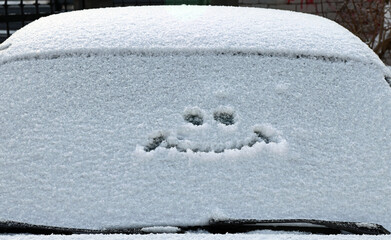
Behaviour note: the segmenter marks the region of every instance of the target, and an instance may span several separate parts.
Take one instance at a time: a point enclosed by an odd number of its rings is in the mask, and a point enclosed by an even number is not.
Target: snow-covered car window
[[[10,51],[19,43],[15,33],[15,42],[9,41],[10,47],[5,49],[0,67],[0,140],[0,219],[17,221],[35,224],[94,229],[123,226],[167,226],[203,224],[212,218],[223,219],[316,219],[378,223],[391,230],[390,206],[391,180],[390,162],[391,118],[391,90],[384,77],[387,72],[368,49],[358,50],[371,57],[362,61],[352,56],[327,56],[308,52],[301,54],[265,51],[201,50],[132,50],[122,51],[82,50],[77,54],[46,52],[35,59],[32,47],[26,55],[14,54]],[[224,15],[231,8],[216,8]]]

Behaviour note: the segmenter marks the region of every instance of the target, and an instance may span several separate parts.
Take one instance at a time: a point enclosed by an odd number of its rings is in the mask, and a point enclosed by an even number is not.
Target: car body
[[[388,80],[391,72],[363,42],[335,22],[316,16],[286,11],[236,7],[159,6],[98,9],[53,15],[34,22],[14,34],[0,46],[0,177],[0,220],[69,228],[102,229],[116,227],[201,225],[212,219],[313,219],[377,223],[391,230],[391,120],[391,89]]]

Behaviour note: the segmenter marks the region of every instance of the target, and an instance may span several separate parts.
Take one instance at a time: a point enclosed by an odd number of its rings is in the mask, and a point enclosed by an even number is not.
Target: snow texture
[[[318,56],[345,59],[353,59],[366,62],[372,62],[384,67],[380,59],[362,42],[347,30],[330,20],[318,16],[288,11],[265,9],[225,7],[181,6],[146,6],[142,7],[133,7],[77,11],[52,15],[35,21],[14,34],[1,45],[0,63],[18,59],[44,57],[55,57],[75,54],[140,52],[145,53],[178,52],[203,52],[207,51],[222,52],[255,52],[265,54],[270,54]],[[389,72],[385,67],[383,71]]]
[[[140,226],[173,226],[206,223],[210,218],[313,219],[378,223],[391,230],[391,146],[391,89],[384,79],[383,67],[378,64],[368,49],[340,27],[321,18],[287,12],[228,8],[143,7],[84,11],[50,17],[41,21],[43,26],[33,23],[7,41],[11,46],[0,53],[7,62],[0,65],[0,220],[10,220],[42,225],[84,228],[98,228]],[[354,53],[350,45],[343,49],[337,43],[323,50],[334,57],[344,53],[346,61],[282,55],[215,53],[214,50],[237,45],[222,36],[223,32],[211,25],[218,41],[208,37],[211,44],[204,42],[204,15],[217,21],[222,15],[233,16],[240,13],[230,23],[244,22],[274,15],[278,24],[282,18],[309,19],[331,27],[328,31],[346,40],[357,48]],[[70,37],[61,30],[68,22],[58,25],[61,18],[87,26],[86,21],[90,16],[98,19],[89,33],[93,38],[88,42],[83,35],[66,45],[53,45],[64,40],[57,36]],[[199,47],[207,45],[213,52],[186,51],[194,47],[181,45],[173,52],[165,52],[179,42],[162,30],[158,41],[159,27],[176,28],[158,22],[153,15],[162,20],[161,15],[178,22],[178,31],[171,34],[183,37],[183,43],[195,43],[195,28],[199,28]],[[121,29],[116,25],[103,27],[106,16],[118,21],[124,18],[130,20],[123,30],[115,34],[110,44],[94,33]],[[255,42],[251,27],[232,28],[245,38],[248,47]],[[98,54],[67,55],[84,43],[87,51],[93,51],[91,43],[96,43],[96,49],[104,49]],[[133,46],[139,49],[153,50],[155,54],[121,52],[116,46]],[[49,52],[60,54],[56,57],[9,61],[12,57],[49,56]],[[269,29],[260,39],[283,35]],[[47,33],[48,39],[42,34],[27,36],[36,27]],[[179,10],[202,13],[182,18]],[[14,48],[22,43],[17,39],[27,39],[22,52]],[[304,37],[317,39],[318,30]],[[291,28],[292,36],[301,37],[300,28],[296,34]],[[220,21],[221,29],[231,29]],[[57,52],[58,46],[69,48]],[[366,55],[366,60],[354,58]],[[34,45],[40,53],[33,53]],[[215,8],[214,16],[208,13]]]
[[[153,227],[145,227],[140,230],[146,233],[175,233],[180,231],[180,228],[176,227],[166,226],[157,226]]]

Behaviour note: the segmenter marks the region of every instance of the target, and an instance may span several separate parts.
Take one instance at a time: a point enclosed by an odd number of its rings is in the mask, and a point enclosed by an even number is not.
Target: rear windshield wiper
[[[204,225],[184,226],[149,226],[133,228],[115,228],[98,230],[90,229],[66,228],[30,224],[11,221],[0,222],[0,234],[37,234],[41,235],[52,234],[60,234],[64,235],[77,234],[139,234],[162,233],[176,233],[180,234],[184,233],[201,231],[213,234],[238,233],[243,233],[261,230],[286,231],[306,232],[316,234],[364,234],[373,235],[390,234],[390,232],[380,225],[371,223],[344,222],[336,221],[329,221],[306,219],[269,220],[242,219],[226,220],[217,220],[211,219],[209,223]]]
[[[378,224],[368,223],[347,222],[335,221],[329,221],[306,219],[291,219],[269,220],[240,219],[242,220],[211,220],[208,225],[200,229],[205,230],[211,233],[240,233],[261,230],[286,231],[293,231],[306,232],[316,234],[363,234],[374,235],[389,234],[391,233],[382,226]]]

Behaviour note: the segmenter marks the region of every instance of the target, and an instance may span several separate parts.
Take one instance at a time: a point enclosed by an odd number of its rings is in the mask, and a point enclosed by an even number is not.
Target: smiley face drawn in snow
[[[278,144],[285,141],[274,128],[269,125],[253,125],[251,130],[242,131],[239,128],[238,116],[232,107],[220,107],[216,109],[211,113],[207,114],[197,106],[192,108],[186,108],[183,114],[183,118],[185,124],[173,130],[161,130],[149,136],[149,141],[144,146],[144,152],[151,152],[158,148],[174,149],[180,152],[191,152],[195,153],[199,152],[208,153],[222,153],[228,150],[240,150],[253,147],[258,144]]]

